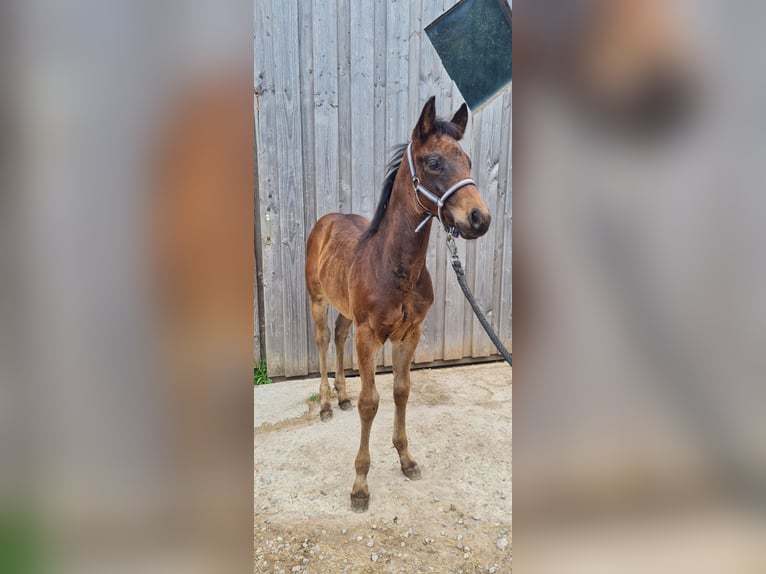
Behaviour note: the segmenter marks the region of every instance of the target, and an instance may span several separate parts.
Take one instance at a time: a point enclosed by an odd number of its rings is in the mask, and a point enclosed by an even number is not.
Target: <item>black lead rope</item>
[[[505,347],[496,334],[476,301],[467,283],[466,276],[459,258],[456,245],[453,236],[448,234],[447,239],[447,245],[451,258],[451,263],[456,275],[459,284],[466,298],[470,304],[477,318],[499,352],[508,364],[512,366],[512,355]]]

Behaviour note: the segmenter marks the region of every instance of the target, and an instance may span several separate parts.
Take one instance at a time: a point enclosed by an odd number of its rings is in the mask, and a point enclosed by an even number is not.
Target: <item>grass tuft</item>
[[[255,366],[254,371],[254,385],[256,386],[274,383],[267,373],[267,369],[266,360],[262,359],[259,364]]]
[[[319,402],[320,398],[320,395],[317,393],[313,393],[308,399],[308,401],[312,403],[316,403]]]

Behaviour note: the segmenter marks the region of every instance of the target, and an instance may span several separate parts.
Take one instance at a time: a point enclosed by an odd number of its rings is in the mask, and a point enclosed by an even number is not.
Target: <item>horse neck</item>
[[[381,225],[381,231],[379,235],[383,241],[383,253],[385,262],[390,264],[399,273],[403,272],[413,278],[417,279],[425,266],[431,227],[430,221],[418,232],[414,231],[426,215],[416,201],[405,157],[395,180],[386,214]]]

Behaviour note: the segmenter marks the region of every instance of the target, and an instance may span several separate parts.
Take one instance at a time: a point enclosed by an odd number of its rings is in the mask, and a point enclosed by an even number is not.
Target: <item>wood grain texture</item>
[[[301,288],[304,278],[306,233],[304,227],[303,177],[302,134],[300,115],[300,97],[293,87],[300,84],[299,63],[299,36],[296,24],[298,20],[298,0],[273,0],[272,9],[274,36],[281,39],[285,44],[284,48],[274,52],[274,91],[276,102],[276,153],[280,172],[274,195],[278,203],[281,265],[280,286],[295,286],[289,289],[280,289],[274,294],[281,298],[283,307],[284,343],[284,376],[302,375],[307,363],[307,345],[301,344],[304,337],[296,338],[294,333],[302,333],[308,330],[305,292]]]
[[[316,181],[314,131],[313,113],[314,107],[314,96],[313,67],[302,63],[313,61],[313,3],[309,1],[300,1],[298,13],[299,47],[299,68],[300,82],[298,87],[300,100],[300,112],[302,135],[303,180],[304,212],[304,224],[307,234],[317,221],[316,200]],[[314,340],[313,323],[310,311],[310,300],[304,286],[303,292],[308,320],[305,343],[307,348],[308,365],[318,365],[318,351]],[[299,334],[295,333],[296,343],[300,345]]]
[[[285,327],[283,319],[283,304],[279,287],[282,279],[278,201],[275,195],[278,191],[280,172],[277,154],[276,130],[277,106],[274,85],[274,69],[272,7],[270,2],[257,2],[255,6],[254,61],[254,77],[256,97],[255,122],[256,126],[256,145],[259,170],[259,197],[263,270],[264,312],[266,339],[265,343],[269,372],[276,376],[283,375],[285,370],[284,344],[285,338]]]

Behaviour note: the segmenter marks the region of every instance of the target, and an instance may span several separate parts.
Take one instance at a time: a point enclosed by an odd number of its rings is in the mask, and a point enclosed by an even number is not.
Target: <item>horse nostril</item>
[[[479,209],[476,208],[471,211],[469,215],[469,219],[471,227],[475,230],[479,230],[481,228],[484,221],[484,217]]]

